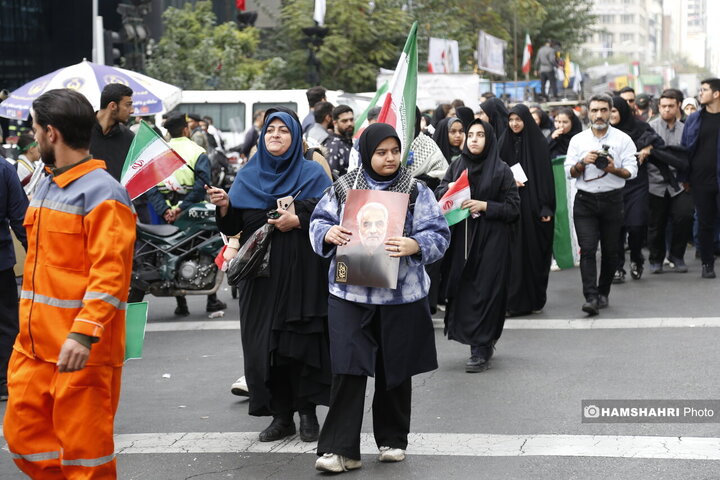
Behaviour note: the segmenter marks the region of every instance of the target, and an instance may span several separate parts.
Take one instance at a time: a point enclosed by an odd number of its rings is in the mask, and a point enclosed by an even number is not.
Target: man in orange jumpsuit
[[[125,311],[131,273],[135,230],[135,216],[128,193],[106,170],[104,161],[92,159],[88,152],[91,131],[95,118],[92,106],[83,95],[68,89],[57,89],[45,93],[33,102],[33,126],[43,160],[52,174],[40,182],[23,222],[28,234],[28,247],[20,304],[20,327],[9,366],[8,379],[9,397],[3,428],[12,457],[19,468],[33,479],[113,479],[117,477],[113,438],[114,417],[118,404],[125,344]]]

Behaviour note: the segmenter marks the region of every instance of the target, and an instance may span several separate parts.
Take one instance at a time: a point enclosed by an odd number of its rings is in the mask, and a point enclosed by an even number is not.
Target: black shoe
[[[703,264],[702,267],[702,272],[701,277],[703,278],[712,279],[716,278],[716,275],[714,271],[714,265],[710,264]]]
[[[262,442],[269,442],[276,441],[295,434],[296,430],[294,422],[291,420],[287,424],[288,420],[278,417],[274,417],[273,420],[269,426],[259,434],[259,440]]]
[[[673,271],[677,273],[686,273],[688,272],[688,268],[683,259],[674,257],[669,257],[669,261],[674,265]]]
[[[216,298],[211,299],[209,296],[206,305],[206,312],[210,313],[227,309],[227,305],[223,302]]]
[[[626,272],[622,269],[615,271],[615,273],[612,282],[614,284],[620,284],[624,283],[625,279]]]
[[[300,421],[299,432],[300,439],[305,442],[316,442],[319,436],[319,423],[316,414],[314,413],[303,414],[299,414]]]
[[[599,311],[598,299],[593,298],[582,305],[581,309],[590,316],[598,315]]]
[[[644,269],[642,264],[635,262],[631,262],[630,265],[630,272],[631,276],[634,280],[638,280],[641,279]]]
[[[465,371],[468,373],[478,373],[487,370],[489,366],[488,361],[484,358],[479,356],[473,355],[467,360],[465,367]]]
[[[603,309],[608,307],[609,303],[608,296],[604,295],[600,294],[602,295],[598,295],[597,305],[598,309]]]

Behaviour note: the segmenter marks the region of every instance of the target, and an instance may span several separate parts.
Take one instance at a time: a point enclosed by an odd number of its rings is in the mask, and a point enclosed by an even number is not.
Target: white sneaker
[[[384,446],[379,448],[380,454],[379,452],[378,460],[381,462],[399,462],[405,460],[405,450],[399,448],[395,448]]]
[[[330,453],[325,453],[323,456],[318,458],[314,467],[318,470],[326,472],[341,473],[350,470],[361,468],[361,461],[348,458],[341,455]]]
[[[242,376],[235,381],[231,386],[231,393],[238,396],[245,396],[245,397],[249,396],[249,392],[245,376]]]

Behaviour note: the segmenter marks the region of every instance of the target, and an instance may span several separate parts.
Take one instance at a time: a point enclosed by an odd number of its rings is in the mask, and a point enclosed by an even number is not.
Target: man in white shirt
[[[564,167],[568,178],[576,178],[577,193],[574,204],[573,217],[581,253],[580,267],[585,301],[581,309],[590,315],[597,315],[600,308],[608,307],[608,298],[619,255],[617,239],[624,219],[622,189],[626,181],[635,177],[638,169],[635,144],[628,135],[610,125],[610,113],[613,107],[611,98],[606,95],[595,95],[590,99],[588,111],[591,128],[574,136],[570,142]],[[598,241],[602,250],[600,275],[598,280],[596,261]]]

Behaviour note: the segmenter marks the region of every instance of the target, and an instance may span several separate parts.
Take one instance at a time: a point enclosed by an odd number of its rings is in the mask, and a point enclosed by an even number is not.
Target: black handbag
[[[274,225],[266,223],[255,231],[246,241],[242,246],[234,258],[230,262],[226,272],[229,284],[237,286],[240,281],[247,279],[259,277],[270,277],[269,261],[271,240],[274,229]]]

